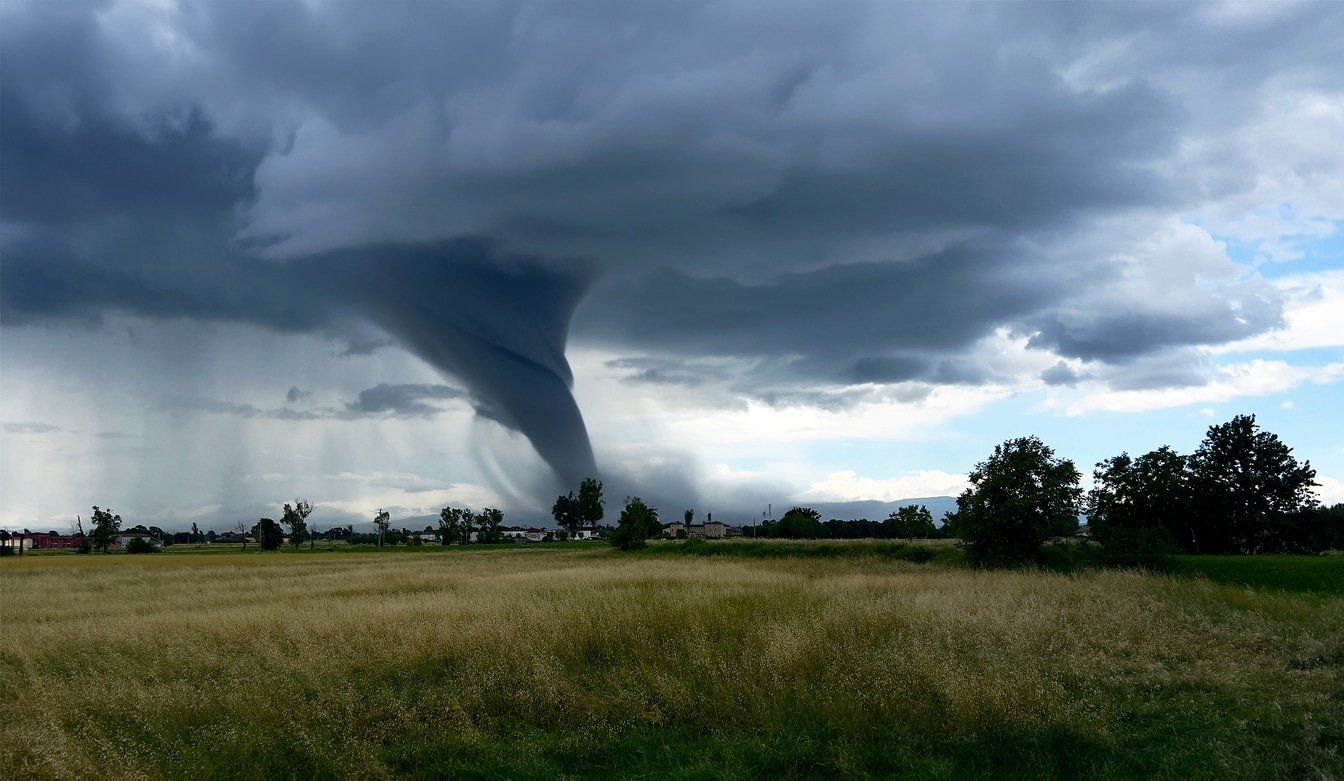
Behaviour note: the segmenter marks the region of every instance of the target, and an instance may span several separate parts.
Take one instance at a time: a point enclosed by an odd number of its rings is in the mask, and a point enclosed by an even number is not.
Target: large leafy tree
[[[268,518],[261,518],[252,530],[253,536],[257,539],[259,546],[262,550],[275,550],[279,549],[283,541],[284,532],[281,526],[275,520]]]
[[[310,516],[313,510],[311,503],[305,500],[296,498],[293,505],[286,503],[283,507],[282,523],[289,528],[291,545],[296,549],[300,546],[307,531],[306,519]]]
[[[1250,553],[1277,549],[1284,536],[1284,528],[1295,514],[1315,506],[1315,471],[1307,461],[1299,465],[1289,448],[1274,434],[1260,430],[1254,415],[1238,415],[1230,422],[1210,427],[1204,440],[1190,460],[1195,480],[1194,544],[1199,551],[1211,553],[1228,552]]]
[[[603,520],[604,512],[602,493],[602,483],[594,478],[586,478],[581,483],[576,503],[576,510],[579,522],[581,527],[595,529],[599,521]]]
[[[110,509],[102,510],[97,506],[93,506],[91,538],[93,548],[108,553],[111,543],[120,529],[122,522],[120,515],[114,515]]]
[[[460,543],[461,515],[463,511],[452,507],[445,507],[441,510],[439,528],[441,544],[446,546],[455,543]]]
[[[927,538],[936,532],[931,512],[923,505],[909,505],[898,508],[895,512],[890,514],[888,519],[891,523],[897,536],[911,538],[920,537]]]
[[[1195,484],[1189,458],[1165,446],[1133,459],[1126,452],[1098,463],[1093,473],[1094,487],[1088,494],[1085,508],[1092,538],[1100,543],[1106,556],[1112,560],[1139,563],[1183,548],[1192,549],[1194,544],[1192,517]]]
[[[571,534],[579,528],[580,522],[577,499],[572,491],[567,494],[559,495],[552,509],[553,517],[558,526],[568,530]]]
[[[479,529],[478,540],[483,544],[495,544],[500,542],[502,535],[501,528],[503,520],[503,514],[501,510],[494,508],[486,508],[476,515],[476,521]]]
[[[812,508],[797,506],[788,510],[779,521],[770,524],[769,533],[770,537],[801,539],[815,539],[826,536],[826,528],[821,522],[821,513]]]
[[[635,550],[645,548],[647,539],[661,533],[663,525],[659,522],[657,508],[649,507],[640,497],[628,497],[620,516],[617,528],[610,537],[611,544],[621,550]]]
[[[1012,566],[1037,561],[1043,544],[1051,538],[1071,535],[1077,528],[1077,518],[1082,491],[1079,485],[1080,474],[1071,460],[1057,458],[1052,450],[1038,438],[1033,436],[1009,440],[997,446],[987,460],[976,465],[968,477],[972,485],[958,497],[957,528],[970,563],[980,566]]]
[[[558,496],[552,510],[553,518],[559,526],[573,533],[582,528],[596,528],[597,523],[604,517],[602,493],[602,483],[594,478],[586,478],[581,482],[577,496],[572,492]]]

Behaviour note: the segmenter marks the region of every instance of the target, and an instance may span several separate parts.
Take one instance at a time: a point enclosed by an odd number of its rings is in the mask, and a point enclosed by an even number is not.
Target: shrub
[[[137,537],[130,540],[125,547],[126,552],[131,554],[148,553],[155,553],[159,552],[159,548],[149,541],[143,538]]]
[[[640,497],[628,497],[620,518],[617,530],[610,538],[611,544],[621,550],[637,550],[645,547],[647,539],[661,533],[662,526],[658,519],[657,508],[649,507]]]

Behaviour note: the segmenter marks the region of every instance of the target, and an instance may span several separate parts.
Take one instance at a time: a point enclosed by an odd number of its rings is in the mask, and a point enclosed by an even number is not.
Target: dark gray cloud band
[[[468,394],[461,389],[446,385],[381,383],[376,386],[361,391],[354,400],[346,402],[339,408],[296,409],[290,406],[271,408],[261,408],[251,404],[241,404],[200,396],[169,397],[160,404],[161,408],[171,411],[201,412],[232,415],[247,418],[265,418],[294,421],[338,419],[351,420],[366,418],[430,418],[444,411],[443,403],[467,398]],[[303,397],[295,398],[292,388],[286,399],[292,404]]]

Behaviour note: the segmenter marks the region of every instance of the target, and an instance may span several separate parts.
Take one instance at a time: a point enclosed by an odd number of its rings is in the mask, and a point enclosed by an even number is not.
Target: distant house
[[[596,530],[582,529],[571,534],[571,539],[576,541],[587,540],[593,540],[598,539],[598,533]]]
[[[439,542],[440,540],[438,533],[430,532],[419,533],[418,537],[421,542]]]
[[[663,531],[664,536],[670,538],[676,538],[680,532],[685,531],[687,537],[710,539],[722,539],[742,536],[740,530],[725,523],[713,521],[708,521],[704,523],[687,525],[681,522],[673,522],[666,525]]]
[[[544,542],[550,534],[549,530],[542,528],[531,528],[526,531],[524,539],[529,542]]]
[[[504,529],[500,531],[503,538],[510,539],[517,541],[521,540],[526,541],[528,532],[524,529]]]
[[[119,548],[123,547],[131,541],[135,539],[142,539],[157,547],[162,547],[162,541],[152,534],[143,532],[120,532],[112,539],[110,547]]]
[[[56,531],[44,532],[32,533],[25,535],[29,542],[25,547],[32,549],[61,549],[78,548],[85,538],[82,534],[64,535]]]

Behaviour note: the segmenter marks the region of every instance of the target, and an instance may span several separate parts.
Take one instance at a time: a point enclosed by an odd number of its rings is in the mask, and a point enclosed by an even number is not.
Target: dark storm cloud
[[[9,90],[0,88],[0,111],[5,118],[6,192],[0,195],[0,205],[8,221],[48,225],[149,217],[158,220],[198,220],[202,215],[227,214],[237,203],[251,194],[251,172],[260,159],[259,155],[211,137],[209,123],[195,110],[180,118],[163,118],[149,130],[123,127],[103,115],[83,116],[76,125],[54,133],[50,121],[44,122],[33,106]]]
[[[833,383],[884,383],[918,380],[955,383],[988,381],[990,372],[953,355],[993,332],[998,325],[1049,304],[1078,282],[1079,269],[1038,263],[1033,269],[1010,249],[968,245],[901,262],[844,264],[811,271],[780,275],[762,284],[748,284],[725,278],[699,278],[668,269],[598,289],[575,320],[577,335],[626,347],[657,346],[675,353],[729,356],[795,356],[788,363],[768,366],[762,375],[822,378]],[[1051,272],[1035,278],[1026,270]]]
[[[296,386],[291,386],[286,395],[287,402],[292,403],[311,397],[312,393],[309,391],[302,391]]]
[[[635,384],[676,385],[690,387],[699,387],[709,380],[724,380],[728,375],[721,368],[672,359],[648,357],[633,357],[612,360],[605,363],[608,368],[632,372],[622,377],[623,382]]]
[[[1115,362],[1173,347],[1226,343],[1258,334],[1284,325],[1282,303],[1251,295],[1243,299],[1237,307],[1207,307],[1201,312],[1167,313],[1120,312],[1094,312],[1070,316],[1068,323],[1059,313],[1031,319],[1029,347],[1050,349],[1063,356]]]
[[[395,345],[394,340],[383,338],[356,335],[340,337],[345,346],[342,350],[333,354],[339,357],[348,357],[370,355],[376,350]]]
[[[451,488],[451,484],[418,477],[386,477],[370,480],[367,484],[372,487],[394,488],[412,494]]]
[[[596,471],[564,354],[571,316],[581,338],[633,354],[630,381],[692,385],[703,375],[675,368],[701,356],[743,360],[732,381],[778,400],[859,383],[995,383],[1002,378],[972,352],[977,341],[1006,328],[1040,349],[1129,369],[1146,356],[1189,361],[1182,347],[1244,338],[1281,325],[1281,304],[1270,294],[1235,286],[1213,291],[1183,280],[1183,306],[1148,306],[1167,281],[1132,282],[1111,259],[1110,235],[1071,245],[1098,217],[1181,209],[1255,182],[1254,167],[1190,170],[1191,135],[1247,121],[1254,96],[1286,71],[1301,85],[1340,86],[1344,14],[1328,3],[1285,8],[1252,25],[1209,21],[1223,6],[1167,4],[791,4],[762,11],[728,2],[649,5],[614,2],[464,4],[202,0],[168,11],[103,4],[31,3],[5,11],[0,30],[0,252],[0,324],[98,324],[108,311],[157,319],[224,320],[341,339],[347,355],[368,354],[391,338],[465,386],[479,414],[522,432],[566,483]],[[364,414],[423,414],[429,397],[350,402]],[[214,412],[253,416],[291,413],[217,402]],[[1071,381],[1052,368],[1046,382]]]
[[[1204,386],[1210,381],[1208,357],[1195,351],[1178,349],[1161,352],[1147,357],[1142,361],[1135,361],[1110,367],[1105,378],[1108,385],[1115,390],[1142,390]]]
[[[346,403],[344,415],[354,417],[386,415],[392,417],[431,417],[442,411],[442,407],[428,402],[453,400],[465,397],[466,393],[460,389],[444,385],[406,384],[393,385],[381,383],[374,387],[361,391],[355,401]]]
[[[1064,362],[1060,361],[1054,366],[1041,373],[1040,377],[1047,385],[1056,386],[1073,386],[1082,380],[1087,379],[1087,375],[1076,372]]]
[[[296,421],[317,420],[330,416],[317,412],[299,411],[286,407],[270,409],[262,409],[250,404],[239,404],[201,396],[176,396],[163,399],[158,407],[163,410],[173,412],[203,412],[215,414],[233,415],[245,418],[266,418]]]
[[[12,423],[5,423],[3,426],[5,433],[30,434],[36,434],[58,432],[63,430],[60,426],[39,422],[14,422]]]
[[[190,411],[234,415],[246,418],[266,418],[296,421],[339,419],[350,420],[365,418],[430,418],[444,411],[444,407],[434,403],[467,398],[468,394],[461,389],[445,385],[381,383],[360,392],[355,400],[347,402],[339,409],[327,408],[300,411],[289,407],[263,409],[250,404],[239,404],[206,397],[170,397],[161,403],[161,409],[173,411]],[[295,394],[291,388],[290,396],[302,397],[309,394]]]
[[[926,358],[908,355],[864,356],[856,360],[850,368],[850,375],[854,381],[868,383],[893,383],[922,378],[927,375],[931,362]]]

